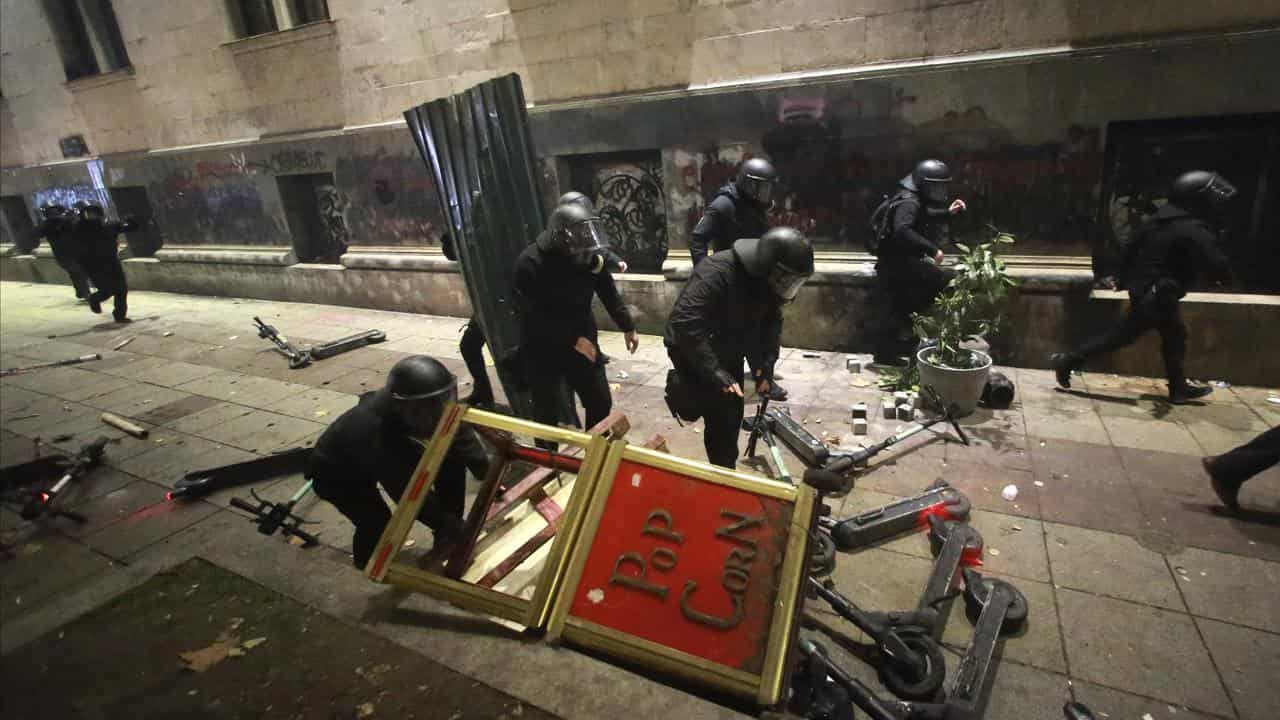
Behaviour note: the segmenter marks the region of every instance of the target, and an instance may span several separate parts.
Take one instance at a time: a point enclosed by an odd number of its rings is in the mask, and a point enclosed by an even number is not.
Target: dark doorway
[[[1280,151],[1280,113],[1269,114],[1112,123],[1108,128],[1099,222],[1101,233],[1099,249],[1112,256],[1165,200],[1170,180],[1189,169],[1216,170],[1240,190],[1222,220],[1222,248],[1231,259],[1234,278],[1233,291],[1280,293],[1280,275],[1272,270],[1280,260],[1280,196],[1277,192],[1276,164]]]
[[[151,257],[163,246],[164,240],[161,230],[154,216],[146,189],[142,186],[109,187],[110,198],[119,218],[132,217],[138,226],[135,230],[125,235],[131,257]]]
[[[6,243],[12,243],[21,253],[29,253],[36,245],[34,224],[23,197],[16,195],[0,196],[0,240]]]
[[[668,251],[667,226],[660,150],[582,155],[569,157],[571,188],[561,188],[564,192],[571,189],[590,195],[609,233],[611,246],[628,264],[631,272],[660,273]]]
[[[293,249],[300,263],[337,263],[341,255],[347,251],[349,235],[345,216],[348,204],[343,194],[338,189],[332,172],[277,176],[277,181],[285,214],[293,241]]]

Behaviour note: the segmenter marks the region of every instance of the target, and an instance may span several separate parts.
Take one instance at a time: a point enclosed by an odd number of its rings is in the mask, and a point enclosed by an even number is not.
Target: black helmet
[[[40,206],[40,211],[43,218],[50,219],[64,216],[67,212],[66,207],[51,200]]]
[[[84,218],[92,220],[101,220],[105,218],[105,211],[102,206],[96,203],[88,202],[77,203],[79,215]]]
[[[1188,211],[1202,211],[1221,212],[1228,201],[1235,197],[1238,193],[1237,189],[1228,181],[1216,172],[1199,170],[1184,173],[1174,180],[1170,188],[1169,201]]]
[[[742,163],[738,171],[735,181],[738,190],[742,195],[763,205],[768,205],[772,199],[773,186],[778,181],[778,175],[774,167],[769,161],[762,158],[751,158]]]
[[[552,214],[546,231],[538,236],[539,248],[544,251],[589,259],[607,244],[607,236],[600,218],[593,211],[576,202],[558,204]]]
[[[456,399],[457,379],[448,368],[434,358],[424,355],[414,355],[402,359],[393,366],[388,375],[385,387],[386,393],[390,395],[401,418],[414,434],[425,435],[433,431],[440,419],[445,403]]]
[[[572,204],[578,204],[585,208],[592,214],[596,214],[594,204],[589,196],[577,191],[570,191],[563,194],[558,200],[557,205]]]
[[[949,184],[952,179],[949,167],[942,160],[932,159],[927,159],[918,163],[910,175],[903,178],[900,183],[904,188],[921,194],[930,204],[939,205],[946,204],[949,200]]]
[[[748,274],[753,277],[767,280],[772,292],[783,302],[790,302],[795,299],[801,287],[814,272],[814,256],[812,244],[800,231],[790,227],[776,227],[769,230],[760,239],[738,239],[732,248],[742,262]]]

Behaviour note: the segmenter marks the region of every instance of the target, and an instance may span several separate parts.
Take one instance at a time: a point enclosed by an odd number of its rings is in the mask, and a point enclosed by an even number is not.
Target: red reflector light
[[[165,493],[165,499],[168,501],[172,501],[173,497],[173,495],[171,491]]]
[[[50,500],[50,495],[46,492],[41,491],[40,496],[41,500],[46,503]]]

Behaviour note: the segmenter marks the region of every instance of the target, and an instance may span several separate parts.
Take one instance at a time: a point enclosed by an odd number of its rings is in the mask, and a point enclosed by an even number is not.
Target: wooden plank
[[[446,563],[445,568],[445,575],[453,580],[462,576],[473,554],[482,529],[486,509],[492,504],[500,489],[499,482],[508,461],[506,453],[500,453],[492,462],[471,509],[464,524],[463,538]]]

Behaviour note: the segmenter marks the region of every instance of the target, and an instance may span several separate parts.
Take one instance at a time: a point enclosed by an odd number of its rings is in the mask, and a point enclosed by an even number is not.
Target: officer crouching
[[[667,401],[675,417],[688,421],[704,418],[704,444],[709,462],[734,469],[738,455],[738,435],[744,415],[744,361],[749,365],[757,393],[768,396],[779,352],[783,305],[792,301],[814,270],[813,245],[796,229],[777,226],[758,239],[738,239],[730,249],[717,252],[696,265],[689,280],[675,302],[666,328],[665,341],[674,369],[668,374]]]
[[[393,366],[382,389],[361,394],[358,404],[338,417],[318,439],[307,476],[313,480],[315,494],[331,503],[354,524],[353,563],[361,569],[367,564],[391,514],[378,489],[379,483],[393,499],[399,501],[447,404],[457,398],[457,378],[440,362],[423,354],[403,358]],[[434,541],[431,555],[440,555],[460,540],[465,500],[466,471],[481,479],[486,475],[490,461],[474,431],[465,426],[459,429],[417,518],[433,530]]]

